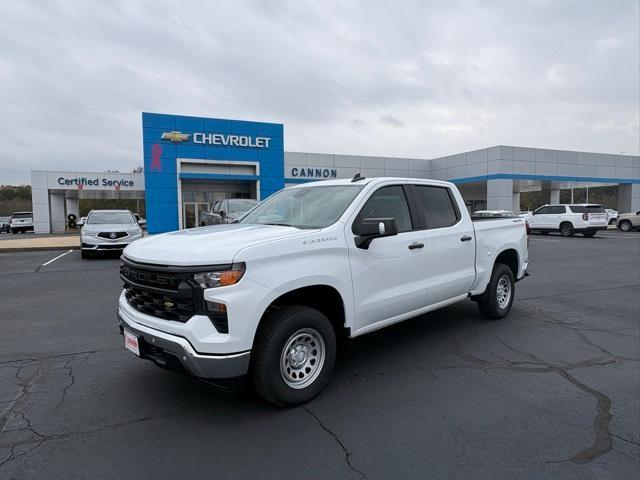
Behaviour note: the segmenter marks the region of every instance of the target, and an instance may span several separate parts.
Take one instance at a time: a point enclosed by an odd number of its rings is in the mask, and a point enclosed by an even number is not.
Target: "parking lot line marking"
[[[48,265],[52,263],[62,257],[72,252],[74,250],[68,250],[68,251],[52,259],[41,265],[43,267]]]

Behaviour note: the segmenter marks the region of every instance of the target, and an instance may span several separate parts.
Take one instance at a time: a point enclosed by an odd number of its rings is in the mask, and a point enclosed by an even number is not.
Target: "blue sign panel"
[[[158,233],[179,229],[179,210],[181,203],[178,197],[178,183],[180,179],[213,180],[240,180],[259,181],[259,198],[264,199],[284,186],[284,164],[283,125],[279,124],[148,113],[142,113],[144,154],[144,170],[147,226],[149,233]],[[256,175],[241,175],[217,173],[179,173],[178,160],[183,161],[194,160],[198,162],[249,162],[257,165]]]

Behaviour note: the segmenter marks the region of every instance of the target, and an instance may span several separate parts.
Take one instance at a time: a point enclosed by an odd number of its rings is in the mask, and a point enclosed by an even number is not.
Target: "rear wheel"
[[[483,316],[489,319],[500,319],[505,317],[509,312],[513,303],[515,291],[515,283],[513,274],[510,268],[504,264],[498,263],[494,267],[489,283],[483,295],[478,298],[478,307]]]
[[[304,306],[286,306],[271,313],[264,320],[257,333],[252,356],[250,373],[253,386],[260,397],[279,406],[292,406],[304,403],[316,396],[328,381],[335,361],[336,349],[336,337],[334,329],[327,317],[315,309]]]
[[[623,220],[618,224],[618,228],[621,230],[626,232],[631,231],[632,227],[632,225],[630,221],[628,220]]]
[[[560,226],[560,232],[563,237],[569,237],[574,235],[575,231],[573,225],[569,222],[563,222]]]

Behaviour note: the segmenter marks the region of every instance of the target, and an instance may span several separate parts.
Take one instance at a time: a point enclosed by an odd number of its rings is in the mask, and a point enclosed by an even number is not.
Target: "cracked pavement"
[[[591,239],[533,236],[530,243],[532,276],[517,285],[515,306],[507,319],[495,322],[484,321],[468,301],[356,339],[349,354],[339,358],[331,382],[320,396],[303,407],[285,410],[274,408],[245,393],[224,393],[188,378],[162,370],[125,352],[116,328],[115,307],[119,289],[116,258],[81,261],[77,251],[43,268],[38,268],[57,252],[0,253],[0,478],[256,478],[381,479],[392,478],[565,478],[569,479],[636,478],[640,473],[640,238],[617,238],[611,233]]]

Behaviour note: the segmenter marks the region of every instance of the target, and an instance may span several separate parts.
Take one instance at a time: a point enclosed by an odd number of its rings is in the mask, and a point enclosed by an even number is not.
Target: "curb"
[[[75,250],[79,250],[81,246],[77,245],[72,246],[49,246],[33,247],[11,248],[0,248],[0,253],[20,252],[39,251],[44,251]]]

